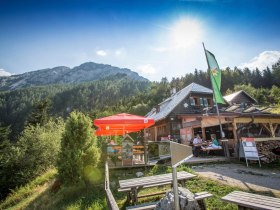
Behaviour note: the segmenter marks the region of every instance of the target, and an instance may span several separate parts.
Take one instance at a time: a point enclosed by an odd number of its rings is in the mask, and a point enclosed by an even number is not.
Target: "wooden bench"
[[[131,200],[134,205],[138,202],[138,193],[141,189],[167,185],[172,183],[173,178],[172,177],[172,173],[168,173],[168,174],[157,175],[145,177],[130,179],[124,180],[120,180],[119,182],[120,188],[117,190],[120,192],[126,192],[128,193],[127,198],[129,202]],[[180,182],[182,186],[183,188],[184,186],[186,181],[197,176],[184,171],[182,171],[177,173],[177,178],[179,183]]]
[[[110,190],[111,189],[105,189],[106,192],[106,196],[107,206],[109,210],[119,210],[119,208]],[[140,210],[150,210],[155,209],[157,202],[152,202],[154,203],[147,203],[135,206],[131,206],[125,208],[127,209]]]
[[[151,203],[141,204],[139,205],[126,207],[126,210],[152,210],[156,208],[157,202],[153,202]]]
[[[168,185],[173,183],[167,182],[164,183],[151,184],[149,185],[141,186],[137,189],[142,189],[154,187]],[[120,188],[119,187],[118,192],[129,192],[133,189],[131,188]]]
[[[213,196],[213,195],[209,193],[204,191],[205,192],[195,193],[194,194],[195,201],[196,199],[199,205],[201,210],[206,210],[206,206],[205,201],[204,199],[208,198]]]
[[[194,199],[197,200],[197,201],[199,205],[201,210],[206,210],[206,207],[204,199],[208,198],[213,196],[213,195],[207,192],[201,192],[199,193],[195,193],[194,195]],[[151,202],[153,203],[141,204],[139,205],[126,207],[126,210],[151,210],[155,209],[158,202]]]
[[[110,190],[111,189],[106,189],[106,196],[107,206],[109,210],[119,210],[119,208]],[[155,209],[157,202],[152,202],[154,203],[147,203],[135,206],[131,206],[125,208],[127,209],[140,210],[151,210]]]
[[[238,205],[238,209],[247,209],[266,210],[280,210],[280,199],[272,197],[266,196],[250,193],[238,191],[235,191],[231,193],[223,197],[222,196],[222,200],[229,202],[234,203]]]

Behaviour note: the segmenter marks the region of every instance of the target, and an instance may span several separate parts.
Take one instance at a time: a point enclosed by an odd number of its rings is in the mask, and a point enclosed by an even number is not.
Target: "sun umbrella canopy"
[[[98,136],[119,136],[125,134],[131,133],[132,132],[136,132],[140,130],[134,130],[136,131],[130,130],[107,130],[99,128],[98,128],[95,133]]]
[[[98,129],[96,134],[99,135],[107,135],[105,134],[112,135],[123,135],[127,133],[140,131],[141,130],[146,128],[149,127],[154,124],[154,120],[153,119],[135,115],[133,115],[125,113],[120,113],[122,114],[118,114],[98,119],[94,120],[94,125],[98,127],[100,128]]]

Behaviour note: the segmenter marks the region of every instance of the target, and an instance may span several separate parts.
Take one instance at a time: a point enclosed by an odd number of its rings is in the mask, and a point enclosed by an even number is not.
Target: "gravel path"
[[[271,192],[280,198],[280,170],[275,170],[277,169],[272,170],[253,168],[247,167],[241,164],[235,164],[229,163],[227,164],[218,164],[198,166],[193,166],[194,171],[195,171],[201,176],[215,180],[225,184],[233,186],[237,186],[243,189],[249,190],[250,189],[257,191],[264,191]]]

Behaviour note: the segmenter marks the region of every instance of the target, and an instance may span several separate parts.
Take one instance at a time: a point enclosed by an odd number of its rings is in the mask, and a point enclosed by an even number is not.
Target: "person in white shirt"
[[[193,154],[195,157],[199,157],[197,156],[199,155],[202,143],[202,139],[200,138],[199,134],[197,134],[193,141],[193,146],[192,151],[193,149]]]

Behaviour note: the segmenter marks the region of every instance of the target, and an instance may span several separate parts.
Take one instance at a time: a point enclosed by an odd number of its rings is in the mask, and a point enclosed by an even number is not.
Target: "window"
[[[189,98],[190,102],[191,107],[192,106],[196,106],[207,107],[212,105],[212,103],[211,99],[207,98],[201,98],[191,97]]]
[[[191,106],[195,106],[195,101],[193,97],[188,98],[190,99],[190,104]]]
[[[203,98],[200,98],[200,106],[204,106],[204,102]]]
[[[204,100],[204,106],[207,107],[208,107],[208,101],[205,97],[203,100]]]
[[[206,98],[199,98],[199,102],[201,103],[199,103],[201,107],[208,107],[209,103],[208,104],[208,99]]]

